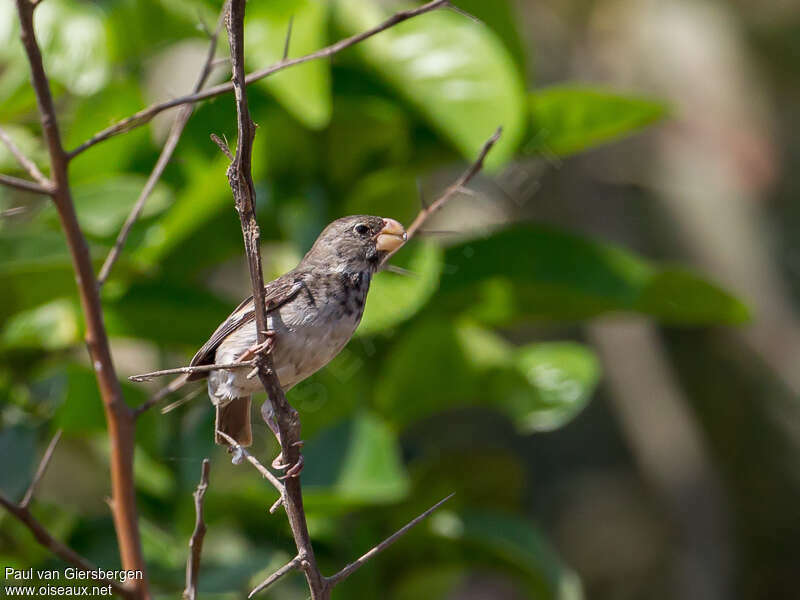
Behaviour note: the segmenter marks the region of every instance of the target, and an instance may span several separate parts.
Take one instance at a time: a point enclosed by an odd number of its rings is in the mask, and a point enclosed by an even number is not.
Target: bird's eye
[[[369,227],[364,224],[357,224],[354,228],[354,230],[357,234],[362,235],[366,235],[369,231]]]

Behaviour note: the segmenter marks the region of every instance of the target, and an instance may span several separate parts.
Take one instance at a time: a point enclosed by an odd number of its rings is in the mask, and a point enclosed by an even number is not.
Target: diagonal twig
[[[411,239],[414,235],[418,233],[428,218],[448,202],[451,198],[464,190],[466,185],[483,167],[485,159],[489,152],[498,140],[502,132],[502,127],[499,127],[493,134],[484,144],[479,152],[477,159],[465,170],[463,174],[440,195],[436,200],[429,204],[423,203],[421,209],[412,223],[407,229],[407,239]],[[386,256],[381,265],[385,264],[394,254],[397,250]]]
[[[48,189],[51,187],[51,182],[43,175],[34,162],[25,155],[3,128],[0,128],[0,141],[2,141],[20,164],[34,180],[40,184],[43,188]]]
[[[245,458],[249,462],[258,470],[261,475],[271,483],[283,498],[285,495],[285,487],[283,483],[265,467],[262,463],[231,437],[227,433],[217,430],[215,433],[221,437],[235,450],[239,451]]]
[[[251,598],[258,593],[264,590],[281,578],[293,570],[299,569],[302,561],[300,557],[297,556],[277,570],[260,583],[248,594],[248,598]]]
[[[39,464],[36,472],[20,504],[21,508],[27,508],[32,500],[38,485],[45,473],[48,467],[54,451],[62,435],[62,431],[60,428],[52,438]]]
[[[270,66],[247,75],[245,81],[248,85],[284,69],[310,61],[328,57],[409,19],[451,4],[450,0],[432,0],[424,5],[397,13],[373,28],[341,40],[326,47],[301,57],[282,60]],[[69,158],[73,158],[89,148],[112,137],[148,123],[156,115],[164,111],[181,105],[194,103],[231,92],[235,87],[229,82],[194,93],[149,106],[97,133],[69,153]]]
[[[186,585],[183,595],[183,600],[197,600],[197,585],[200,562],[206,529],[203,507],[204,499],[209,483],[210,460],[206,458],[202,461],[201,479],[193,495],[194,499],[196,517],[195,526],[189,542],[190,553],[186,565]]]
[[[11,187],[30,192],[49,195],[52,191],[51,188],[42,185],[38,183],[15,177],[3,174],[0,174],[0,184]]]
[[[333,587],[349,576],[363,565],[370,559],[387,548],[414,527],[424,520],[455,495],[452,493],[419,515],[396,532],[374,547],[353,562],[349,564],[331,577],[327,578],[328,586]]]
[[[122,227],[98,274],[98,285],[102,286],[106,281],[126,242],[131,230],[144,208],[145,204],[163,173],[171,158],[185,128],[194,110],[194,104],[187,104],[180,110],[173,123],[163,149],[138,198]],[[218,37],[227,7],[227,1],[222,7],[215,30],[208,33],[210,40],[208,51],[200,74],[193,89],[193,93],[199,92],[205,84],[213,68],[213,61],[217,46]]]

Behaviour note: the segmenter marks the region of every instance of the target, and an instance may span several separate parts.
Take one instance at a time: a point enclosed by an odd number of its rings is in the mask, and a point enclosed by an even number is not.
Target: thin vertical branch
[[[111,449],[111,481],[114,521],[123,569],[146,571],[139,534],[133,471],[135,435],[135,422],[131,409],[125,404],[112,359],[96,280],[87,242],[80,228],[72,199],[68,176],[69,157],[63,147],[55,109],[39,46],[36,39],[33,18],[34,7],[29,0],[15,0],[20,21],[20,35],[31,69],[31,81],[36,96],[42,128],[49,152],[52,182],[52,195],[71,256],[85,322],[87,344],[105,411]],[[145,600],[150,597],[146,575],[134,581],[136,596]]]
[[[186,585],[183,595],[183,600],[197,600],[197,585],[200,562],[206,529],[206,525],[204,521],[204,499],[209,483],[210,460],[205,458],[202,464],[200,481],[193,495],[194,499],[196,517],[195,526],[189,542],[190,551],[186,566]]]

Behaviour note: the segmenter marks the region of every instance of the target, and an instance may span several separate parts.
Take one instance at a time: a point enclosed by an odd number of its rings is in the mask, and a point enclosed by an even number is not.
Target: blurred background
[[[800,373],[798,187],[790,174],[800,168],[800,6],[790,0],[593,0],[456,0],[476,21],[450,10],[421,16],[335,56],[281,72],[248,88],[257,133],[254,166],[267,279],[292,268],[330,219],[358,212],[390,216],[406,222],[456,178],[498,125],[505,129],[483,172],[393,261],[412,274],[378,274],[357,336],[332,364],[288,394],[302,415],[306,462],[303,481],[312,537],[324,572],[332,573],[440,498],[457,492],[441,511],[337,589],[336,598],[445,599],[796,599],[800,544]],[[101,405],[81,338],[83,328],[68,257],[55,212],[43,198],[0,187],[0,489],[19,499],[53,431],[65,431],[33,510],[57,536],[106,569],[119,565],[108,506],[108,447]],[[208,138],[211,132],[235,140],[235,108],[229,95],[199,105],[102,295],[120,376],[184,364],[250,288],[240,231],[225,175],[227,160]],[[268,515],[275,493],[250,467],[236,466],[212,443],[213,413],[200,383],[197,398],[166,416],[152,410],[139,422],[136,466],[141,526],[154,592],[163,599],[179,595],[194,512],[192,497],[204,456],[212,458],[201,598],[239,598],[290,555],[293,544],[283,514]],[[213,29],[220,2],[44,0],[36,15],[68,149],[143,106],[189,92],[209,46],[201,22]],[[158,156],[175,113],[165,113],[148,125],[88,150],[71,164],[76,207],[99,267]],[[247,66],[256,70],[281,58],[289,19],[294,19],[289,57],[299,56],[369,27],[405,5],[374,0],[270,0],[250,4],[246,22]],[[46,170],[46,158],[12,2],[0,3],[0,124]],[[0,563],[9,566],[61,567],[6,513],[0,515]],[[307,597],[301,576],[276,585],[264,597],[289,600]],[[259,422],[253,451],[266,463],[278,450],[267,428]],[[158,386],[124,383],[127,400],[138,405]],[[220,39],[214,82],[227,79],[227,40]],[[12,156],[0,146],[0,172],[22,175]]]

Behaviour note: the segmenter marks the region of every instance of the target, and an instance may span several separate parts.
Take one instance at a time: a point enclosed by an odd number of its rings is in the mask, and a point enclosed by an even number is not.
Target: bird
[[[296,267],[264,286],[267,311],[268,344],[277,378],[284,393],[329,363],[348,343],[361,321],[371,280],[386,259],[407,241],[407,232],[396,219],[364,215],[355,215],[337,219],[326,227]],[[215,408],[215,443],[228,446],[228,442],[219,432],[226,434],[243,448],[252,445],[251,395],[263,389],[257,376],[248,378],[248,369],[220,369],[207,372],[194,372],[184,376],[180,383],[207,378],[208,395]],[[237,362],[262,350],[258,345],[253,297],[249,296],[216,329],[190,362],[190,367]],[[270,402],[267,398],[261,410],[263,418],[279,438]],[[284,469],[280,454],[272,465]]]

